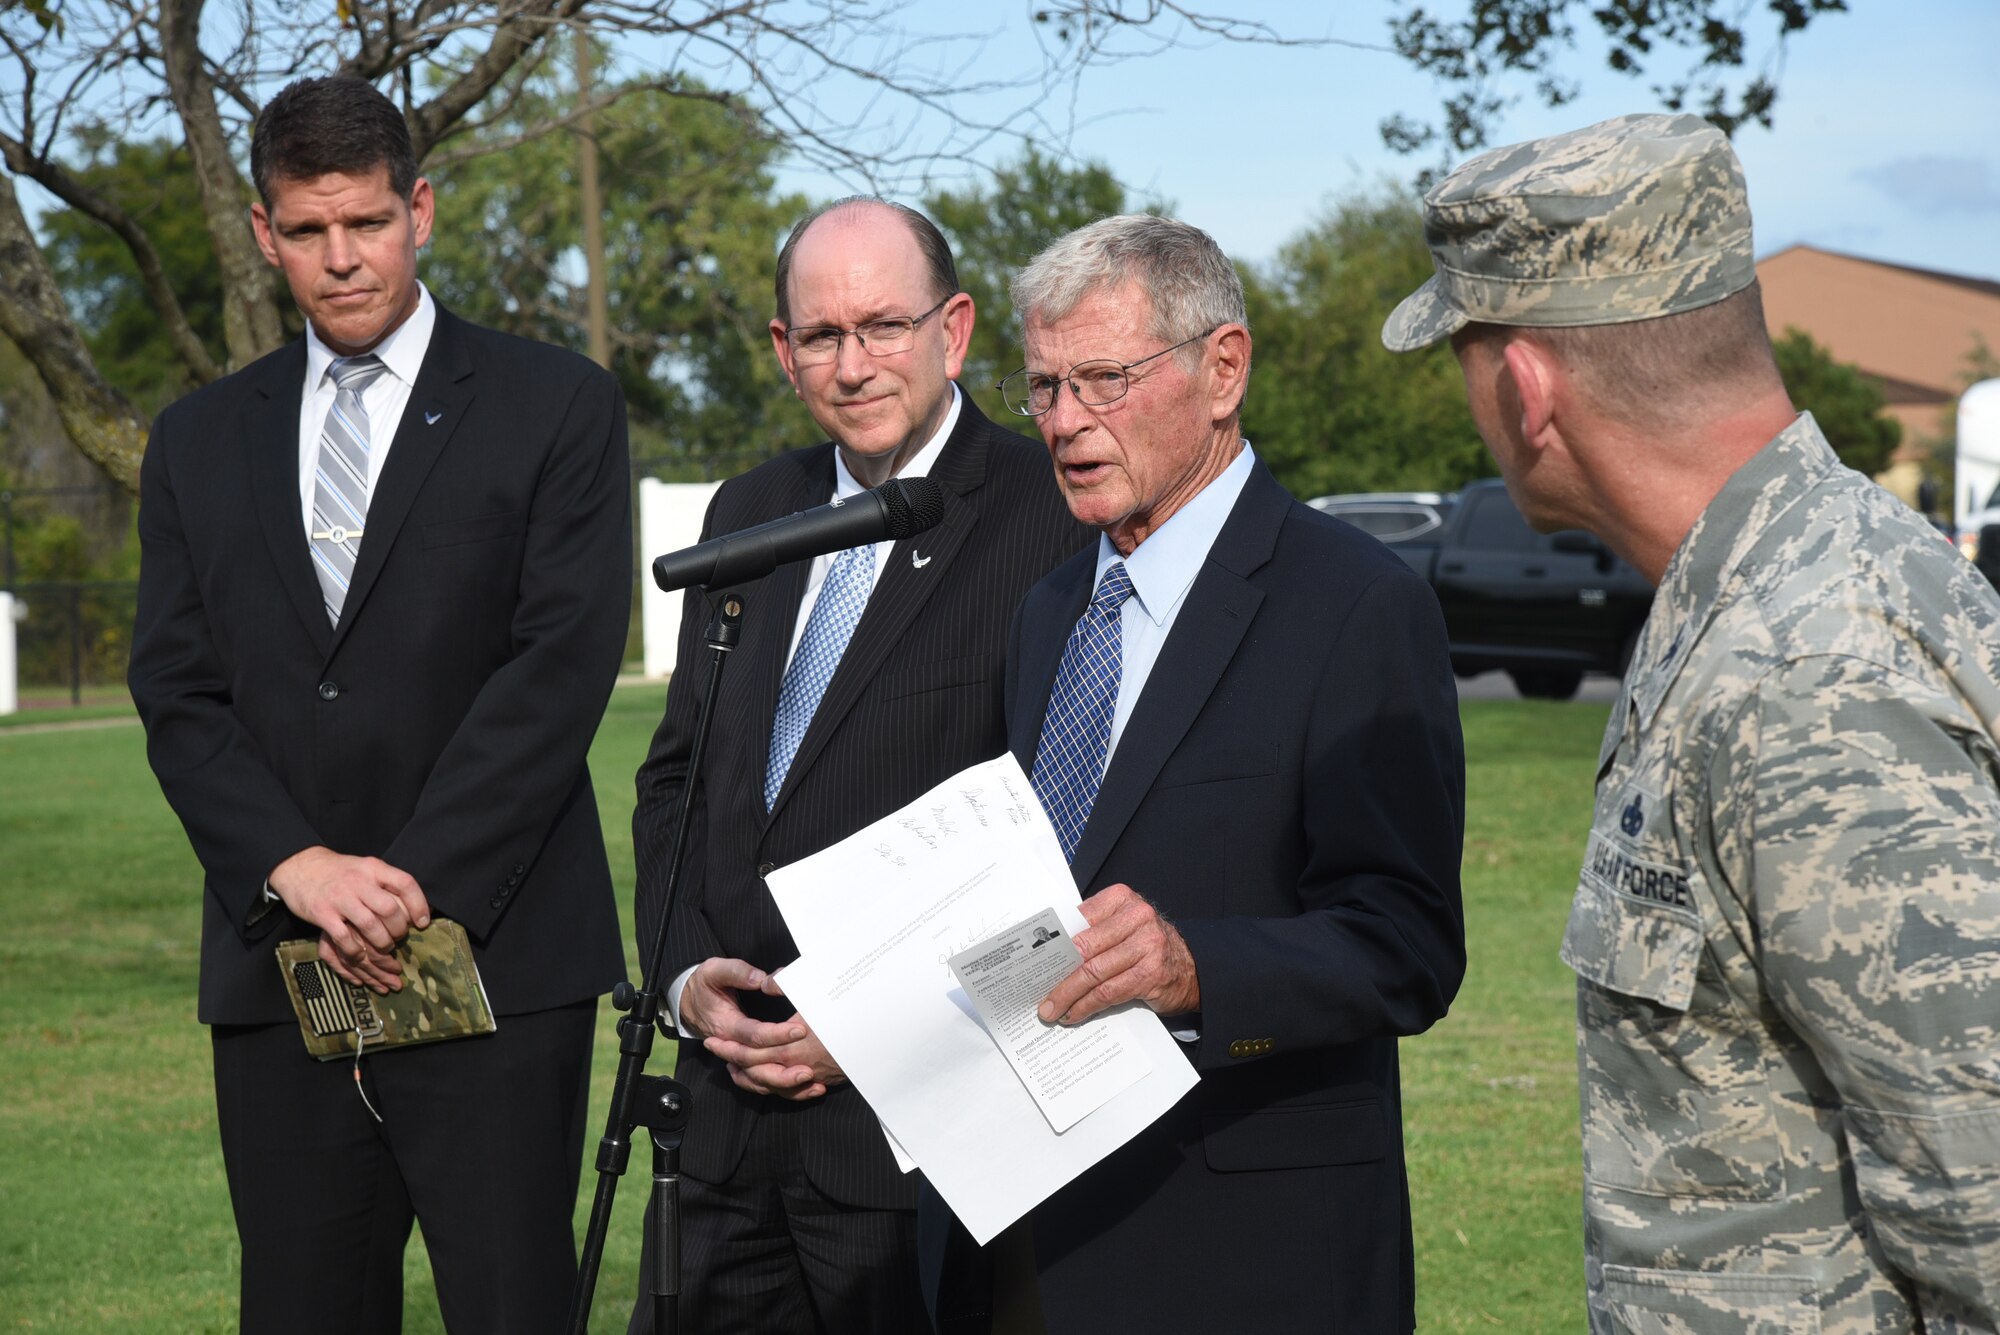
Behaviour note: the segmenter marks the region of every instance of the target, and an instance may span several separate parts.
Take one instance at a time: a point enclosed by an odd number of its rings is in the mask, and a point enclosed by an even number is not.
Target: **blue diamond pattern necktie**
[[[337,390],[321,432],[316,471],[309,547],[330,621],[337,626],[357,558],[368,506],[369,422],[361,394],[388,368],[377,356],[369,355],[334,360],[328,368]]]
[[[1125,566],[1120,562],[1108,566],[1091,602],[1074,627],[1055,678],[1035,760],[1031,782],[1058,836],[1066,860],[1073,857],[1097,794],[1106,761],[1112,722],[1122,673],[1122,607],[1135,591]]]
[[[791,662],[784,675],[768,751],[764,796],[767,811],[773,806],[809,724],[837,668],[873,589],[874,557],[872,545],[842,550],[831,564]]]

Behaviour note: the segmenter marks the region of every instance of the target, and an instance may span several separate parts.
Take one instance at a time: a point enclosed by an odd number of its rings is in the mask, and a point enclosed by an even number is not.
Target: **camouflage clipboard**
[[[362,1051],[372,1052],[494,1032],[497,1027],[462,925],[436,917],[428,929],[412,931],[395,953],[403,968],[404,988],[385,995],[345,982],[318,958],[318,940],[288,940],[277,945],[276,956],[310,1056],[323,1061],[359,1056]]]

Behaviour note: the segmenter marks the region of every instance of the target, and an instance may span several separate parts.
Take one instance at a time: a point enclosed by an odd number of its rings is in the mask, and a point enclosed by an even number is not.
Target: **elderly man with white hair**
[[[1161,1014],[1202,1079],[1175,1109],[980,1251],[934,1195],[920,1206],[927,1295],[941,1330],[1082,1332],[1336,1329],[1398,1335],[1414,1327],[1410,1224],[1401,1141],[1396,1042],[1443,1016],[1465,967],[1459,884],[1464,772],[1456,700],[1441,617],[1430,589],[1376,541],[1295,501],[1258,460],[1238,428],[1252,357],[1240,281],[1207,234],[1169,218],[1104,219],[1058,240],[1015,279],[1027,364],[1004,382],[1009,407],[1037,421],[1071,512],[1101,537],[1027,594],[1008,645],[1008,739],[1050,814],[1084,899],[1083,964],[1042,1003],[1044,1020],[1072,1024],[1134,1000]]]

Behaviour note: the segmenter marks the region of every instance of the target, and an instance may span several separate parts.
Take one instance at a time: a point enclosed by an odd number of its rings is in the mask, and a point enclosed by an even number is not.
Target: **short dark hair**
[[[418,167],[406,121],[393,102],[366,80],[348,74],[298,80],[286,86],[268,102],[256,120],[250,151],[252,180],[267,209],[278,181],[307,181],[331,174],[363,176],[384,165],[388,169],[391,187],[400,198],[409,199],[417,179]]]
[[[901,218],[909,228],[922,256],[932,288],[932,297],[941,300],[958,292],[960,286],[951,249],[943,234],[929,218],[913,208],[874,196],[854,195],[834,200],[810,211],[794,225],[778,255],[775,280],[776,313],[779,323],[789,326],[791,321],[788,287],[794,253],[801,239],[813,224],[832,212],[857,205],[875,205],[888,209]]]

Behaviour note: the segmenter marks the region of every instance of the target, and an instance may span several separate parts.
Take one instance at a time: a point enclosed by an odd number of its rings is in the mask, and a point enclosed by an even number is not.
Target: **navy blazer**
[[[768,813],[761,798],[772,722],[811,563],[795,562],[738,587],[747,599],[739,646],[729,657],[695,802],[686,870],[672,916],[662,988],[682,970],[711,956],[740,958],[768,971],[789,964],[798,952],[762,879],[771,870],[818,851],[906,804],[965,767],[1000,755],[1006,738],[1001,692],[1007,629],[1024,591],[1093,537],[1067,513],[1044,448],[989,422],[968,397],[930,475],[944,490],[945,511],[937,527],[896,543]],[[720,1183],[736,1170],[756,1116],[793,1116],[804,1170],[819,1189],[850,1206],[908,1209],[915,1203],[914,1180],[897,1172],[875,1115],[851,1085],[840,1085],[805,1105],[745,1092],[732,1085],[723,1063],[690,1042],[682,1045],[678,1073],[696,1091],[681,1164],[697,1180]],[[638,780],[633,826],[640,948],[649,950],[664,902],[667,851],[687,782],[699,693],[679,685],[706,677],[707,599],[695,588],[685,596],[676,685]],[[824,503],[834,490],[834,445],[829,442],[786,454],[722,485],[710,506],[704,539]],[[792,1014],[788,1001],[750,995],[744,1009],[770,1021]]]
[[[208,1023],[276,1023],[293,1017],[272,948],[280,940],[318,932],[262,899],[263,879],[283,859],[312,844],[382,858],[414,875],[435,911],[466,926],[495,1012],[522,1014],[603,993],[624,975],[615,900],[585,757],[622,658],[630,607],[629,469],[623,399],[614,380],[583,357],[460,321],[443,307],[370,503],[365,536],[337,630],[328,623],[302,524],[298,431],[306,358],[302,339],[169,406],[155,423],[141,470],[139,606],[129,678],[155,772],[205,871],[199,1018]]]
[[[1376,540],[1295,501],[1258,463],[1189,591],[1109,765],[1071,867],[1083,894],[1123,882],[1155,903],[1188,941],[1200,984],[1199,1039],[1184,1048],[1201,1081],[1170,1113],[1031,1213],[1042,1306],[1050,1334],[1243,1330],[1406,1332],[1414,1325],[1412,1252],[1401,1138],[1395,1039],[1422,1031],[1446,1013],[1466,964],[1459,887],[1463,808],[1463,752],[1443,621],[1430,588]],[[1015,627],[1008,660],[1009,744],[1025,769],[1032,766],[1051,687],[1069,634],[1092,594],[1094,554],[1085,552],[1028,594]],[[922,1205],[927,1296],[946,1331],[981,1311],[980,1258],[931,1192]]]

